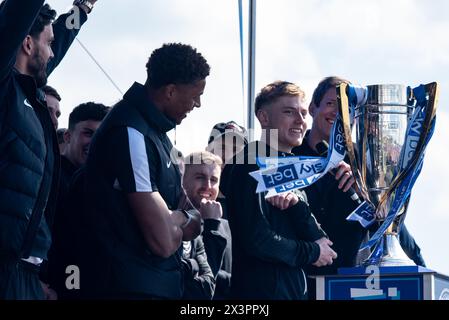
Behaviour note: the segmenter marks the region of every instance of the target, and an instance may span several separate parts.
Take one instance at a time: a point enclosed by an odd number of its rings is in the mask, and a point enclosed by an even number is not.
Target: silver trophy
[[[379,225],[384,221],[391,208],[393,196],[399,183],[405,176],[398,169],[405,144],[408,126],[414,111],[416,101],[413,96],[413,90],[403,85],[373,85],[367,86],[363,93],[362,101],[350,110],[347,93],[347,85],[343,84],[337,90],[338,101],[345,131],[345,140],[351,167],[355,178],[357,186],[366,201],[372,204],[375,209],[376,220]],[[405,218],[409,197],[393,221],[374,247],[368,259],[362,262],[362,265],[395,266],[415,265],[413,261],[404,253],[398,239],[399,228]],[[428,127],[433,119],[438,88],[436,82],[425,86],[432,112],[426,119]],[[350,112],[353,112],[353,127],[355,131],[355,141],[353,142],[351,137]],[[427,139],[428,130],[419,137],[421,145]]]

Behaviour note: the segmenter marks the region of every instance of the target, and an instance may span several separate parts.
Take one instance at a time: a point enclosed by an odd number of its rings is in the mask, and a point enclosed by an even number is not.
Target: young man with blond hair
[[[188,197],[194,207],[198,209],[204,222],[202,235],[190,242],[184,242],[184,252],[188,268],[187,267],[185,297],[190,299],[205,298],[209,299],[213,297],[220,299],[226,298],[230,288],[231,274],[231,236],[227,220],[222,219],[222,206],[216,201],[218,196],[222,162],[221,157],[206,151],[193,152],[185,158],[185,166],[183,178],[183,186]]]
[[[300,144],[306,129],[305,119],[307,112],[304,93],[297,85],[284,81],[276,81],[264,87],[258,95],[255,102],[255,112],[263,130],[260,141],[253,142],[246,146],[242,152],[236,155],[235,163],[224,167],[221,189],[226,197],[229,210],[229,219],[233,241],[233,280],[231,286],[232,297],[238,299],[283,299],[298,300],[307,298],[306,278],[303,269],[306,265],[312,264],[319,266],[331,264],[336,255],[330,247],[332,243],[318,226],[311,214],[305,197],[302,191],[298,193],[299,197],[291,193],[277,200],[274,206],[265,200],[264,193],[256,193],[256,182],[248,173],[258,170],[255,158],[261,155],[281,157],[292,156],[291,149]]]

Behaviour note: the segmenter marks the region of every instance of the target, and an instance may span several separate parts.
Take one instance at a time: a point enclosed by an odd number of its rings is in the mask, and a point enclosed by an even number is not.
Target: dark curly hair
[[[52,87],[48,85],[46,85],[40,89],[46,94],[44,95],[49,95],[54,97],[59,101],[61,101],[61,97],[55,88]]]
[[[106,116],[111,108],[99,103],[88,102],[79,105],[73,109],[69,116],[69,130],[73,130],[76,124],[80,122],[89,120],[98,121],[102,121]]]
[[[35,20],[30,30],[29,35],[34,38],[37,39],[46,26],[51,24],[55,19],[57,14],[56,11],[51,8],[48,4],[44,4],[41,8],[38,15]]]
[[[328,90],[332,88],[336,88],[339,84],[345,83],[349,84],[350,82],[346,79],[335,76],[329,76],[331,77],[327,77],[320,81],[318,85],[315,89],[313,93],[311,104],[313,103],[316,107],[320,106],[321,101]]]
[[[170,44],[165,44],[160,48],[153,51],[146,65],[148,78],[147,83],[151,88],[156,89],[169,84],[190,84],[206,78],[209,74],[210,68],[205,58],[194,48],[192,46],[179,43],[168,43]]]

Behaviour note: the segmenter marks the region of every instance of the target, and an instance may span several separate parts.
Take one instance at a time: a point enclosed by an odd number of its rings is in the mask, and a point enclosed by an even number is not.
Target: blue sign
[[[379,289],[370,289],[366,287],[366,281],[369,275],[350,277],[334,277],[330,276],[325,278],[325,300],[423,300],[423,274],[415,275],[391,275],[393,276],[382,275],[379,279]]]

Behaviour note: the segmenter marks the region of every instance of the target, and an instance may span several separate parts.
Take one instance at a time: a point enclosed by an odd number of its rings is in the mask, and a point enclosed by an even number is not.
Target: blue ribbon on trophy
[[[409,265],[414,263],[398,247],[397,233],[404,219],[412,188],[421,171],[426,147],[434,132],[438,87],[437,83],[430,83],[413,89],[398,85],[382,85],[368,86],[366,92],[354,90],[351,85],[343,84],[337,88],[337,100],[342,119],[348,157],[357,185],[365,201],[346,219],[359,222],[366,227],[376,220],[382,223],[369,241],[361,246],[360,250],[376,246],[370,257],[364,264],[391,265]],[[351,135],[352,125],[356,124],[356,154]],[[363,99],[355,99],[356,95],[365,95]]]
[[[330,170],[335,167],[344,159],[346,151],[344,142],[343,129],[343,125],[341,119],[337,117],[332,129],[329,148],[327,157],[284,157],[280,158],[276,157],[257,157],[256,161],[261,169],[250,173],[253,178],[259,182],[256,191],[258,193],[268,191],[265,197],[267,198],[290,191],[304,188],[312,184],[323,176]]]

